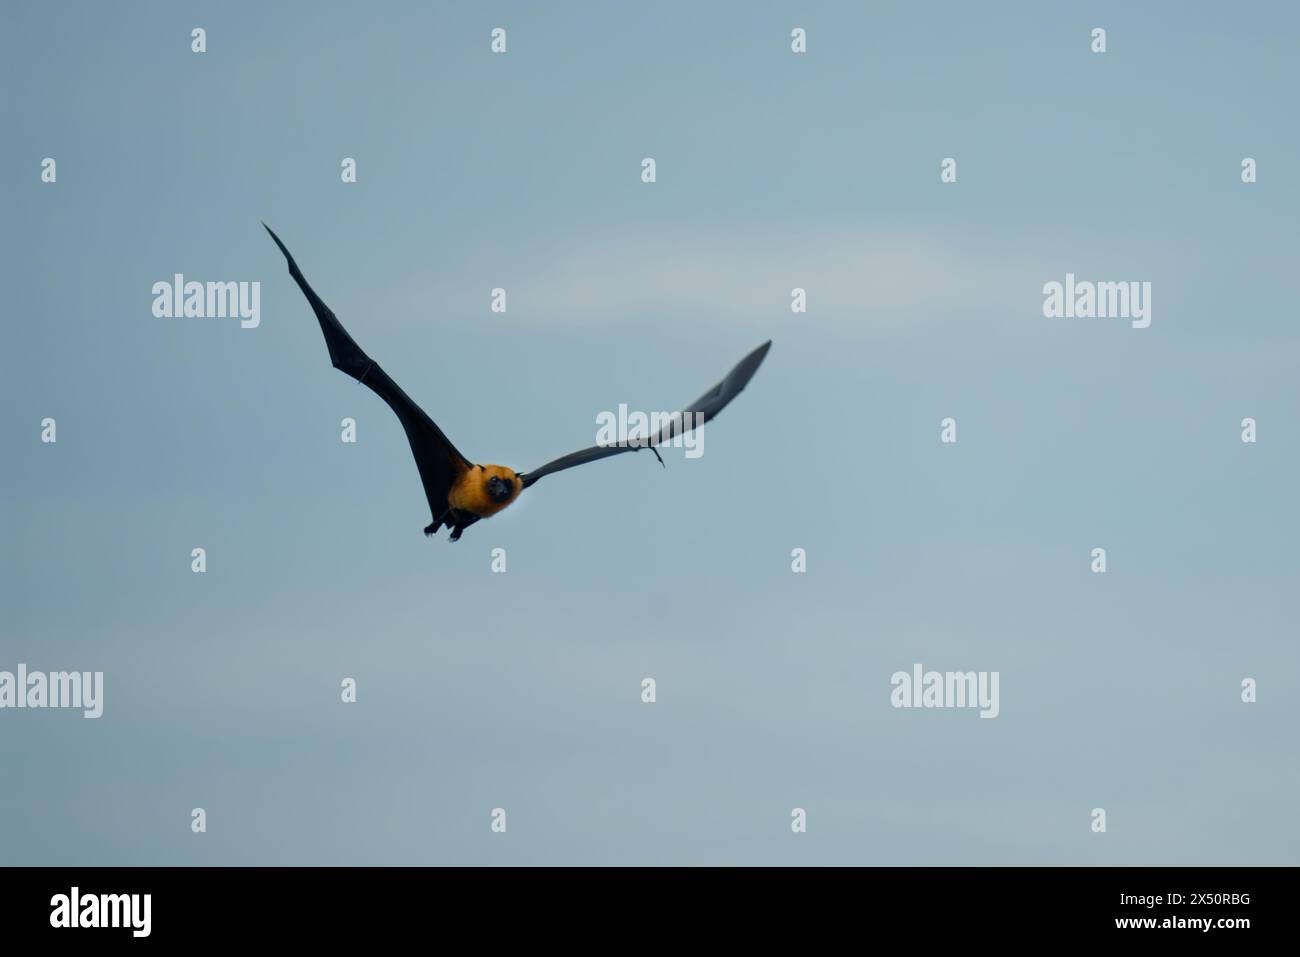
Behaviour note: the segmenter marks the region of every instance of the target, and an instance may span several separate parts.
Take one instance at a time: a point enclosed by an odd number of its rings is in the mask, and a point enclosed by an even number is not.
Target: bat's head
[[[495,502],[503,502],[508,500],[513,494],[515,488],[511,479],[493,476],[488,479],[487,486],[488,495]]]
[[[522,488],[522,484],[518,474],[511,469],[503,466],[490,465],[482,468],[487,475],[484,487],[487,496],[492,503],[503,506],[513,500]]]

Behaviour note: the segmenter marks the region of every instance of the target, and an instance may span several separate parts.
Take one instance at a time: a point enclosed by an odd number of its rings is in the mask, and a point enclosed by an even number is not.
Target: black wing
[[[273,231],[262,223],[287,260],[289,271],[311,305],[320,324],[333,366],[367,386],[387,402],[401,421],[414,456],[435,523],[448,512],[448,492],[458,474],[471,465],[426,413],[404,393],[374,360],[370,359],[351,337],[334,314],[309,285],[290,253]]]
[[[755,349],[738,363],[720,382],[685,409],[673,416],[676,420],[636,445],[612,446],[596,446],[566,455],[521,476],[522,485],[526,488],[546,475],[614,455],[644,447],[654,447],[677,434],[681,434],[713,418],[743,390],[765,358],[771,346],[770,339]]]

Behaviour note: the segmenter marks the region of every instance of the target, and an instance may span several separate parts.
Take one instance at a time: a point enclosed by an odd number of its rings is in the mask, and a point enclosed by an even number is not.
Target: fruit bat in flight
[[[519,473],[505,466],[473,464],[460,453],[431,418],[357,345],[331,310],[311,288],[289,251],[274,232],[263,224],[287,260],[289,272],[306,297],[319,321],[333,366],[369,387],[391,407],[404,427],[434,519],[423,531],[431,536],[444,526],[451,529],[450,541],[457,541],[467,527],[504,509],[519,497],[521,492],[548,474],[646,446],[658,457],[655,446],[716,416],[747,384],[765,358],[771,344],[769,340],[748,354],[716,385],[649,437],[629,439],[625,445],[596,446],[563,456],[527,473]]]

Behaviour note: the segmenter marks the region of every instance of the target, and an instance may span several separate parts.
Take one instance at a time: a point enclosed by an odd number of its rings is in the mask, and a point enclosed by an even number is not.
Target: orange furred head
[[[475,466],[462,472],[448,496],[449,503],[453,508],[485,518],[503,509],[515,500],[522,489],[522,483],[515,471],[507,467],[489,464]]]

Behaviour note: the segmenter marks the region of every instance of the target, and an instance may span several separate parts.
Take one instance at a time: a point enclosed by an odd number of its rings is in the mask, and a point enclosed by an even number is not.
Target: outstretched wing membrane
[[[415,459],[434,521],[441,519],[448,510],[448,493],[457,476],[471,465],[434,422],[355,342],[331,310],[309,285],[291,254],[270,227],[263,224],[287,260],[289,272],[309,302],[319,322],[333,366],[370,388],[390,406],[402,423]]]
[[[613,446],[595,446],[565,455],[521,476],[522,483],[525,488],[547,475],[611,456],[645,447],[654,447],[682,432],[687,431],[715,417],[743,390],[766,357],[771,345],[770,339],[755,349],[745,357],[717,384],[675,416],[673,422],[636,444]]]

